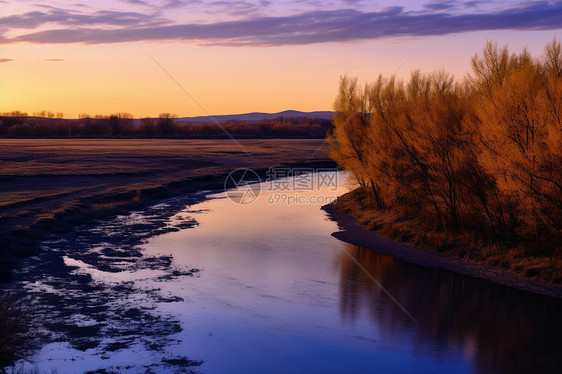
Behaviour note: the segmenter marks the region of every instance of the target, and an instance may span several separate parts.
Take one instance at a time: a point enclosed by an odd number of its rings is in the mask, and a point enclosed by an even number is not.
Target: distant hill
[[[242,114],[226,115],[201,116],[193,117],[184,117],[177,119],[177,123],[189,123],[196,124],[211,123],[215,120],[221,122],[232,120],[235,120],[247,122],[257,122],[263,119],[274,119],[278,117],[299,117],[321,119],[330,119],[334,112],[328,111],[324,111],[304,112],[292,110],[289,110],[276,113],[267,113],[255,112]]]

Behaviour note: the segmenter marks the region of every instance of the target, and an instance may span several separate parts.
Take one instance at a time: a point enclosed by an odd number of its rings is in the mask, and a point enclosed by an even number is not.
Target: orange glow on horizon
[[[361,81],[373,81],[379,73],[388,76],[395,72],[397,77],[406,78],[412,70],[432,71],[443,68],[461,78],[469,71],[469,58],[480,50],[488,38],[497,41],[499,45],[508,44],[513,51],[528,46],[532,54],[540,54],[545,43],[552,39],[552,31],[537,32],[484,32],[420,38],[393,38],[359,42],[314,44],[301,46],[259,47],[201,47],[183,43],[154,43],[146,42],[87,45],[78,44],[50,45],[23,43],[4,45],[2,53],[14,61],[0,63],[0,81],[2,85],[0,112],[19,110],[30,114],[44,110],[64,113],[66,118],[77,118],[79,114],[104,114],[127,112],[136,117],[153,117],[164,112],[185,116],[215,115],[251,112],[278,112],[291,109],[305,111],[332,110],[340,75],[358,76]],[[202,110],[150,57],[154,57],[189,93],[206,110]],[[411,58],[401,69],[397,70],[410,56]],[[518,39],[517,44],[508,42]]]

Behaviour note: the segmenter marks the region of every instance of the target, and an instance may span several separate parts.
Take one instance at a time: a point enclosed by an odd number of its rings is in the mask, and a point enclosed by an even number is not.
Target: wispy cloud
[[[145,1],[139,0],[119,0],[120,2],[133,5],[138,5],[150,7],[152,5]]]
[[[458,4],[457,3],[459,2],[452,0],[434,0],[423,5],[423,7],[428,9],[437,11],[455,8]]]
[[[0,63],[11,62],[15,60],[8,58],[0,58]]]
[[[181,0],[166,0],[161,4],[160,3],[159,8],[164,9],[171,9],[181,7],[186,5],[186,2]]]
[[[263,2],[259,4],[254,3],[245,1],[215,1],[208,3],[209,8],[210,8],[209,12],[218,12],[234,16],[249,15],[257,13],[265,7],[267,7],[268,2]]]
[[[0,17],[0,24],[4,29],[8,28],[13,29],[32,29],[47,24],[54,24],[62,26],[67,26],[70,31],[73,26],[79,27],[86,25],[90,26],[95,25],[101,26],[105,25],[121,27],[138,26],[145,26],[162,24],[166,21],[153,14],[147,14],[135,12],[131,12],[107,10],[96,11],[90,14],[56,8],[47,5],[45,11],[33,11],[15,15]]]
[[[473,8],[485,3],[487,1],[485,0],[474,0],[472,1],[465,1],[462,5],[465,7],[469,8]]]
[[[454,13],[447,10],[457,2],[443,0],[431,2],[422,12],[405,11],[401,6],[371,12],[345,9],[325,11],[313,11],[280,17],[250,15],[239,20],[200,24],[174,24],[156,16],[132,12],[100,11],[90,14],[77,14],[64,11],[34,12],[0,18],[0,24],[7,28],[32,28],[47,24],[59,25],[51,29],[7,37],[0,37],[0,43],[28,42],[35,43],[111,43],[145,41],[187,41],[204,45],[261,46],[289,45],[360,40],[399,36],[425,36],[488,30],[554,30],[562,28],[562,3],[532,2],[489,13],[471,12],[459,13],[459,9],[466,9],[467,3],[461,3]]]

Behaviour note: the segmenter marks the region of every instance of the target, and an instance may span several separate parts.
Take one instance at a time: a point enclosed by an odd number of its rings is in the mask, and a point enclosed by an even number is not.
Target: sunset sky
[[[30,113],[46,110],[63,113],[69,119],[81,113],[102,114],[127,111],[137,117],[154,116],[162,112],[169,112],[184,116],[204,115],[204,111],[175,83],[174,78],[210,114],[227,114],[257,111],[274,112],[290,109],[306,111],[331,110],[340,74],[358,76],[361,81],[374,80],[379,73],[406,78],[413,69],[431,71],[443,68],[461,78],[470,70],[470,56],[481,50],[488,39],[517,51],[526,46],[536,56],[554,36],[561,38],[562,20],[562,2],[532,1],[439,1],[421,2],[363,1],[359,0],[307,1],[102,0],[94,1],[70,0],[0,0],[0,112],[18,110]]]

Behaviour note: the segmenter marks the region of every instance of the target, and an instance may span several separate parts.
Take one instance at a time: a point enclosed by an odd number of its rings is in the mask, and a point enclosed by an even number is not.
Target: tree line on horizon
[[[196,124],[184,123],[179,123],[175,115],[168,113],[161,113],[158,118],[145,118],[136,120],[130,113],[119,113],[108,115],[99,115],[91,116],[87,114],[80,115],[78,119],[62,119],[62,113],[42,112],[29,116],[26,112],[15,111],[0,114],[0,137],[33,137],[80,138],[84,137],[133,138],[212,138],[228,136],[225,132],[234,137],[291,137],[324,138],[331,125],[331,120],[297,117],[278,117],[274,119],[263,119],[257,122],[249,122],[234,120],[226,121],[219,126],[215,123]]]
[[[331,156],[342,168],[351,172],[364,191],[368,191],[370,204],[374,209],[395,212],[407,217],[417,217],[428,228],[455,232],[468,231],[485,233],[487,237],[512,242],[524,242],[542,253],[559,253],[562,242],[562,55],[560,43],[555,39],[545,47],[543,56],[535,58],[526,50],[512,55],[507,47],[499,48],[489,41],[481,53],[472,58],[472,73],[459,82],[443,70],[428,74],[414,71],[406,82],[392,77],[379,76],[377,80],[360,87],[356,78],[342,77],[335,105],[334,127],[327,138],[331,146]]]

